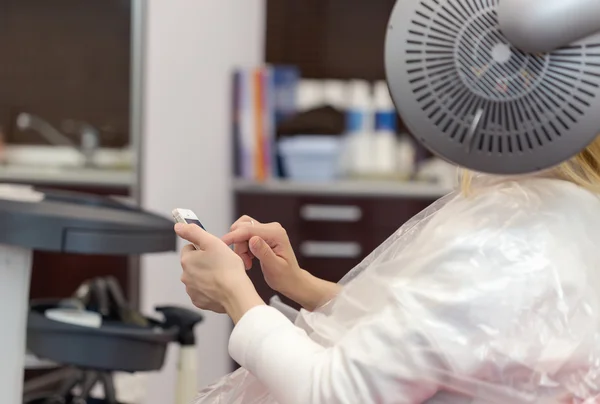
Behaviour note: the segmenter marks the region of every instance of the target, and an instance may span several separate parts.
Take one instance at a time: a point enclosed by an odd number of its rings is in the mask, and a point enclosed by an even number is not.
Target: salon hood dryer
[[[405,124],[419,141],[438,156],[467,169],[494,174],[523,174],[547,169],[571,158],[584,149],[600,132],[600,0],[398,0],[389,23],[385,47],[386,69],[391,95]]]
[[[56,252],[88,254],[129,255],[157,252],[174,251],[177,247],[171,221],[109,198],[68,192],[36,190],[27,187],[0,185],[0,294],[3,303],[0,307],[0,316],[3,325],[0,342],[0,403],[21,403],[25,351],[29,285],[31,270],[32,251],[39,250]]]

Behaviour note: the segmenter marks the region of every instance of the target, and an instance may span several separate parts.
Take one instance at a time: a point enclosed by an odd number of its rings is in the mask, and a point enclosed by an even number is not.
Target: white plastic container
[[[326,104],[339,110],[345,113],[347,111],[349,103],[349,94],[348,83],[343,80],[325,80],[323,85],[325,102]]]
[[[335,180],[338,174],[339,161],[342,143],[341,137],[335,136],[296,136],[280,140],[278,146],[282,158],[285,171],[290,179],[295,181],[312,182],[326,182]]]

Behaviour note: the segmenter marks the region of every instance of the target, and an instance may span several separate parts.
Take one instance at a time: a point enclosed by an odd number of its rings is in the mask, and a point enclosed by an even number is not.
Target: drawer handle
[[[354,206],[317,205],[306,205],[302,207],[300,212],[301,218],[307,221],[319,221],[342,222],[358,222],[362,217],[362,212],[361,208]]]
[[[360,257],[362,252],[361,244],[354,242],[337,242],[315,241],[307,241],[300,244],[300,251],[302,255],[307,258],[333,258],[352,259],[356,259]]]

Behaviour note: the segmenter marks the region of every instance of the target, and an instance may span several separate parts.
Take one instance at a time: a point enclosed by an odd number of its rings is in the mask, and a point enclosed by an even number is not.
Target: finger
[[[241,260],[242,259],[244,266],[244,267],[247,271],[251,269],[253,265],[253,260],[254,258],[247,254],[243,254],[245,255],[240,255]]]
[[[238,247],[236,247],[240,245],[236,245],[235,247],[234,245],[234,251],[238,256],[242,258],[244,265],[246,269],[250,269],[252,266],[252,261],[254,257],[251,254],[247,246],[247,245],[242,248]]]
[[[240,243],[234,245],[234,251],[237,255],[241,257],[244,263],[244,265],[247,270],[251,268],[252,266],[252,262],[254,258],[252,254],[249,249],[248,243]]]
[[[200,227],[194,224],[187,224],[177,223],[175,226],[175,231],[179,237],[193,244],[202,250],[206,249],[208,246],[212,244],[214,237],[208,233]]]
[[[259,237],[268,243],[277,243],[276,239],[279,234],[276,229],[272,226],[261,224],[260,225],[248,226],[241,226],[222,237],[223,242],[228,245],[229,245],[247,242],[253,237]]]
[[[250,251],[248,243],[244,243],[245,247],[247,250],[247,252],[245,254],[249,256],[252,260],[255,258],[251,251]]]
[[[244,215],[235,222],[233,224],[230,229],[231,231],[235,230],[241,226],[248,225],[254,225],[261,224],[260,222],[250,216]]]
[[[239,243],[234,243],[234,252],[235,252],[239,255],[244,254],[249,252],[249,247],[247,242],[241,242]]]
[[[233,250],[239,255],[246,254],[253,258],[252,254],[249,249],[248,242],[242,242],[238,243],[233,244]]]
[[[273,252],[272,248],[268,245],[266,241],[259,237],[254,237],[249,241],[250,250],[254,256],[262,262],[267,264],[274,263],[277,258],[276,254]]]

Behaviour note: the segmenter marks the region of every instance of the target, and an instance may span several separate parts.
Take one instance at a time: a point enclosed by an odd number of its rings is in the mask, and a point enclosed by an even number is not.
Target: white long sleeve
[[[600,298],[599,291],[600,198],[569,183],[547,179],[538,179],[503,182],[494,178],[486,189],[470,198],[458,197],[449,201],[433,215],[426,213],[404,227],[363,264],[330,305],[312,313],[301,312],[297,327],[275,309],[267,306],[253,308],[237,323],[230,340],[230,354],[243,368],[201,392],[196,404],[459,404],[483,403],[498,404],[525,404],[593,402],[600,396]]]
[[[265,385],[280,404],[354,404],[358,402],[369,403],[418,403],[432,396],[436,390],[435,381],[427,376],[427,370],[432,368],[427,351],[415,349],[415,340],[405,350],[401,341],[407,341],[407,335],[400,323],[392,327],[399,335],[390,335],[390,321],[394,321],[394,314],[386,311],[368,323],[356,328],[334,347],[326,349],[311,340],[304,331],[296,327],[283,315],[275,309],[267,306],[260,306],[249,311],[236,326],[231,337],[229,347],[231,356],[241,365],[252,373]],[[370,352],[369,356],[361,355],[353,356],[353,352]],[[384,331],[375,322],[384,321]],[[395,363],[390,368],[385,363]],[[399,367],[398,362],[405,364]],[[399,373],[399,368],[405,369]]]

